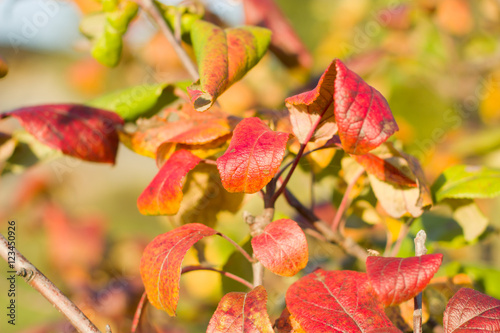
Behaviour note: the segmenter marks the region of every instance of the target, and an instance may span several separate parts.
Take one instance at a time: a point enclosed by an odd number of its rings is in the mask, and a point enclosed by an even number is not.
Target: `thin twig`
[[[420,292],[414,299],[413,327],[414,333],[422,333],[422,292]],[[425,246],[426,234],[424,230],[420,230],[417,234],[414,240],[415,246],[415,256],[421,256],[426,254],[427,250]]]
[[[131,329],[131,333],[135,333],[138,327],[144,308],[148,301],[146,292],[145,291],[142,295],[133,318]]]
[[[184,49],[182,47],[177,41],[172,32],[159,12],[158,7],[154,4],[153,0],[135,0],[139,5],[149,16],[156,24],[160,30],[170,43],[180,59],[186,69],[194,82],[198,81],[199,77],[198,71],[195,65]]]
[[[399,233],[398,238],[392,249],[392,250],[388,256],[393,257],[397,256],[398,253],[402,244],[402,243],[408,234],[410,230],[410,228],[412,224],[415,220],[415,218],[411,217],[401,228]],[[383,256],[386,256],[385,252]]]
[[[46,277],[21,254],[16,248],[9,246],[9,243],[1,233],[0,236],[0,256],[11,265],[12,260],[8,261],[13,255],[15,259],[11,268],[16,271],[18,275],[22,276],[28,284],[36,290],[43,296],[65,316],[69,321],[79,332],[92,333],[101,333],[98,329],[74,303],[70,300]]]
[[[347,253],[357,258],[364,263],[365,263],[367,256],[367,251],[350,238],[344,237],[336,231],[332,230],[330,226],[325,222],[321,220],[315,215],[313,211],[304,206],[287,188],[284,195],[287,201],[292,207],[308,221],[312,224],[312,226],[324,236],[328,241],[336,244],[342,248]]]
[[[349,183],[346,189],[340,204],[335,215],[331,228],[336,231],[339,231],[338,227],[345,210],[347,209],[349,199],[349,195],[357,181],[365,171],[365,170],[361,168],[354,176]]]
[[[250,254],[246,251],[237,243],[234,240],[227,236],[219,232],[218,231],[218,235],[219,235],[230,242],[250,263],[254,263],[255,261]]]
[[[190,272],[203,270],[206,271],[213,271],[232,279],[244,285],[250,289],[253,289],[253,284],[248,281],[238,276],[228,272],[216,269],[216,268],[200,266],[187,266],[182,269],[182,273],[180,274],[184,274]]]

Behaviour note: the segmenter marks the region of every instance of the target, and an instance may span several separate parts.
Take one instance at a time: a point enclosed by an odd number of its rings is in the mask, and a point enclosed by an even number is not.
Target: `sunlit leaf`
[[[116,112],[126,121],[133,121],[140,117],[149,117],[161,110],[165,106],[174,101],[177,97],[174,93],[175,86],[164,83],[152,84],[141,85],[113,92],[92,100],[86,103],[87,105]]]
[[[446,198],[489,198],[500,195],[500,170],[485,167],[461,165],[456,165],[445,170],[433,184],[432,190],[438,202]]]
[[[283,276],[294,276],[307,265],[308,259],[308,250],[307,241],[304,233],[295,221],[288,219],[281,219],[273,222],[266,226],[262,234],[252,238],[252,247],[257,258],[265,267],[274,273]]]
[[[365,332],[376,329],[385,329],[392,332],[395,328],[385,314],[382,306],[377,299],[373,291],[365,273],[350,271],[326,271],[320,269],[300,279],[289,287],[286,296],[286,306],[305,332]]]
[[[299,324],[296,320],[290,313],[287,308],[285,308],[282,313],[280,317],[276,320],[275,325],[276,328],[278,333],[305,333],[305,331],[301,328]]]
[[[247,293],[233,292],[225,295],[221,300],[215,312],[210,321],[207,329],[207,333],[237,332],[260,333],[270,333],[274,332],[268,315],[266,306],[267,300],[267,292],[263,286],[259,286]]]
[[[417,257],[401,258],[370,256],[366,260],[368,278],[372,286],[382,303],[387,306],[399,304],[414,297],[423,290],[440,267],[442,260],[442,254],[431,254]]]
[[[169,27],[174,33],[178,33],[181,37],[183,41],[190,43],[191,41],[190,34],[193,23],[201,19],[204,15],[204,6],[198,3],[195,2],[191,3],[187,3],[184,5],[180,3],[174,6],[172,5],[165,5],[159,2],[159,6],[161,9],[164,17]]]
[[[301,66],[308,69],[312,66],[313,62],[312,56],[295,32],[288,20],[274,1],[275,0],[243,0],[245,19],[245,23],[249,25],[254,25],[267,27],[272,31],[272,35],[270,49],[286,66],[291,67]]]
[[[442,201],[442,203],[448,205],[452,210],[453,217],[462,228],[464,236],[466,241],[471,242],[481,235],[486,229],[489,223],[489,219],[483,214],[475,202],[470,199],[446,199]]]
[[[461,288],[450,300],[444,314],[443,324],[445,333],[460,332],[496,332],[500,331],[500,300],[494,298],[469,288]]]
[[[242,78],[264,56],[270,41],[271,34],[269,30],[257,27],[244,27],[224,29],[205,21],[199,20],[192,24],[191,37],[199,68],[200,80],[187,89],[196,111],[204,111],[211,107],[217,98],[221,94],[235,82]]]
[[[166,163],[162,167],[148,186],[141,194],[138,199],[137,204],[140,212],[145,215],[172,215],[178,212],[183,195],[182,191],[183,181],[188,172],[194,168],[201,160],[186,150],[181,150],[174,153]]]
[[[227,150],[222,156],[217,159],[217,167],[220,173],[223,187],[230,192],[237,192],[254,193],[262,189],[274,176],[278,170],[284,156],[289,134],[281,132],[274,132],[258,118],[254,117],[245,119],[238,124],[234,130],[233,137]]]
[[[198,241],[204,237],[214,235],[218,232],[202,224],[194,223],[182,226],[171,231],[158,236],[152,241],[148,245],[145,249],[142,257],[140,267],[141,275],[148,297],[150,303],[156,307],[167,312],[170,316],[175,316],[177,306],[179,297],[179,285],[181,274],[181,264],[187,251]]]
[[[123,126],[123,120],[116,114],[103,110],[75,104],[54,104],[21,108],[16,110],[0,114],[0,119],[11,116],[19,120],[25,129],[41,142],[68,155],[88,161],[114,164],[118,147],[118,136],[116,128]]]

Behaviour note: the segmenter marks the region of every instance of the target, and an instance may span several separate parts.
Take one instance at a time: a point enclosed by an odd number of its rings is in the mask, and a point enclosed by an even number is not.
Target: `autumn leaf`
[[[194,168],[201,160],[189,152],[184,150],[179,150],[173,154],[170,158],[162,167],[149,185],[141,194],[138,199],[137,204],[140,212],[145,215],[171,215],[176,214],[179,209],[183,196],[182,189],[183,181],[188,172]]]
[[[211,107],[217,98],[221,94],[235,82],[242,78],[251,68],[255,66],[264,55],[269,44],[271,35],[270,31],[264,28],[246,26],[237,28],[224,29],[205,21],[200,20],[193,23],[191,33],[191,38],[199,69],[200,80],[187,89],[196,111],[204,111]]]
[[[308,142],[310,132],[314,131],[311,140],[330,139],[338,131],[343,148],[347,153],[360,155],[365,154],[387,140],[398,128],[387,102],[383,96],[355,73],[349,70],[340,60],[336,59],[330,65],[323,74],[315,89],[286,99],[286,105],[290,112],[291,121],[294,133],[302,144]]]
[[[274,1],[275,0],[243,0],[245,19],[245,24],[257,26],[263,26],[268,28],[272,31],[272,35],[270,49],[286,66],[291,67],[301,66],[307,69],[311,68],[313,61],[312,56],[295,32],[288,20]]]
[[[280,132],[274,132],[257,117],[243,119],[235,128],[232,139],[226,152],[222,156],[217,159],[217,167],[221,176],[222,183],[225,189],[230,192],[237,192],[254,193],[262,189],[274,176],[278,170],[284,156],[289,135],[288,133]]]
[[[273,222],[266,226],[263,233],[253,238],[251,242],[254,254],[261,263],[268,269],[277,275],[286,276],[294,276],[307,265],[308,259],[308,252],[307,241],[304,233],[295,221],[288,219],[281,219]]]
[[[25,129],[41,142],[68,155],[88,161],[114,164],[118,147],[118,136],[116,128],[123,126],[123,121],[119,116],[112,112],[76,104],[48,104],[22,108],[0,114],[0,119],[11,116],[19,120]]]
[[[395,328],[385,314],[382,305],[378,302],[365,273],[350,271],[326,271],[320,269],[300,279],[288,288],[286,295],[286,305],[292,315],[306,332],[365,332],[376,329],[385,328],[391,331]]]
[[[299,324],[295,319],[290,313],[287,308],[285,308],[282,313],[280,317],[276,320],[275,325],[276,328],[278,333],[305,333],[305,331],[301,328]]]
[[[444,325],[444,333],[461,332],[500,332],[500,301],[494,298],[469,288],[462,288],[451,298],[444,313],[443,325]]]
[[[169,232],[160,235],[153,239],[144,250],[140,265],[141,276],[148,296],[149,302],[157,308],[165,311],[171,316],[175,316],[175,313],[179,297],[179,287],[181,272],[181,264],[188,249],[198,241],[204,237],[218,234],[215,230],[199,223],[194,223],[179,227]]]
[[[366,260],[368,278],[380,301],[387,306],[399,304],[414,297],[423,290],[440,267],[442,260],[442,254],[431,254],[417,257],[401,258],[370,256]]]
[[[258,286],[248,293],[236,292],[228,293],[222,298],[215,312],[210,321],[207,329],[207,333],[237,332],[260,333],[270,333],[274,332],[267,312],[267,292],[263,286]]]
[[[2,78],[6,76],[8,72],[8,67],[6,63],[2,57],[0,57],[0,78]]]

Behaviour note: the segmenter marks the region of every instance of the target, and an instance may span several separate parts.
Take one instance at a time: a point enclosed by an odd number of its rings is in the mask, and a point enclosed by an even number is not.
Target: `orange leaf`
[[[175,316],[175,313],[179,297],[179,287],[181,272],[181,264],[188,249],[198,241],[204,237],[218,234],[215,230],[202,224],[195,223],[182,226],[171,231],[158,236],[145,248],[141,261],[140,267],[141,275],[148,297],[150,303],[156,307],[165,311],[171,316]]]
[[[182,191],[183,181],[188,172],[194,168],[201,160],[201,159],[187,151],[183,150],[179,150],[173,154],[161,168],[159,172],[148,186],[141,194],[138,199],[137,204],[140,212],[145,215],[171,215],[176,214],[179,209],[183,195]]]
[[[282,313],[280,317],[276,320],[275,325],[276,328],[278,333],[305,333],[305,331],[301,328],[299,324],[296,320],[290,313],[287,308],[285,308]]]
[[[295,221],[288,219],[280,219],[266,226],[263,233],[253,238],[251,242],[254,253],[258,260],[268,269],[274,273],[283,276],[294,276],[307,265],[308,259],[308,250],[307,241],[304,233]]]
[[[234,332],[257,333],[274,333],[268,314],[266,305],[267,301],[267,292],[263,286],[258,286],[248,293],[234,292],[228,293],[223,297],[210,321],[207,329],[207,333],[221,333]]]
[[[217,167],[221,176],[221,180],[225,189],[230,192],[236,192],[255,193],[262,189],[274,176],[278,170],[284,156],[289,134],[282,132],[274,132],[264,123],[258,118],[254,117],[242,120],[236,127],[233,134],[233,137],[227,150],[222,156],[217,159]]]

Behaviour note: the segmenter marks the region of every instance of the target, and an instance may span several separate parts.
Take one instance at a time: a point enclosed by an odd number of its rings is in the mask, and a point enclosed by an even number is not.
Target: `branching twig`
[[[338,245],[347,253],[357,258],[364,263],[367,257],[367,251],[360,246],[350,238],[344,238],[341,234],[336,231],[332,230],[330,226],[325,222],[319,219],[311,210],[306,207],[287,189],[285,191],[285,197],[288,203],[300,214],[313,225],[313,227],[317,230],[329,241]]]
[[[414,299],[414,304],[413,325],[413,329],[415,333],[422,333],[422,291]],[[424,230],[420,230],[417,234],[414,240],[415,246],[415,252],[416,256],[421,256],[426,254],[427,250],[425,246],[426,234]]]
[[[18,274],[24,278],[26,282],[41,294],[67,318],[70,322],[79,332],[92,333],[101,333],[98,329],[73,302],[66,297],[57,287],[34,266],[14,247],[10,247],[8,242],[2,234],[0,234],[0,256],[6,261],[10,263],[9,258],[12,258],[12,252],[15,258],[13,268]]]
[[[170,43],[180,59],[186,69],[190,75],[193,81],[198,81],[199,75],[196,67],[186,52],[178,42],[172,32],[159,12],[158,9],[152,0],[135,0],[139,5],[150,17],[156,24],[160,30]]]
[[[209,271],[213,271],[232,279],[242,284],[251,289],[253,289],[253,285],[249,282],[242,278],[238,276],[228,272],[216,269],[216,268],[201,266],[187,266],[182,269],[182,274],[194,271],[198,271],[202,270]]]

